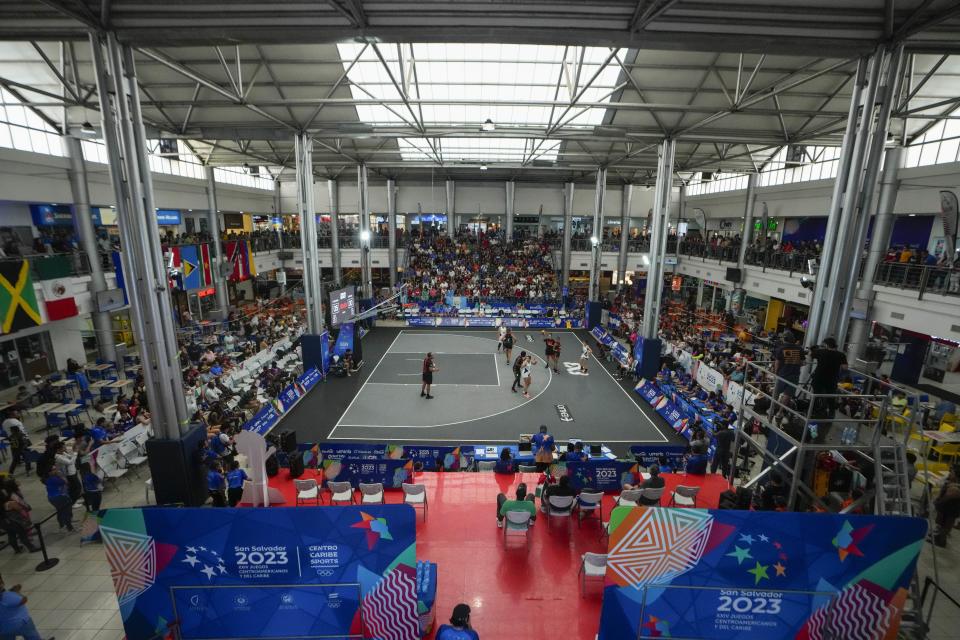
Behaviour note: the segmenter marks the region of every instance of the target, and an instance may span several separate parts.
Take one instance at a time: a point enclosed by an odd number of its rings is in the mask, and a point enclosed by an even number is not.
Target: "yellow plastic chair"
[[[938,460],[943,461],[945,457],[955,461],[958,456],[960,456],[960,444],[956,443],[945,443],[947,444],[936,445],[931,448],[932,453],[935,454]]]

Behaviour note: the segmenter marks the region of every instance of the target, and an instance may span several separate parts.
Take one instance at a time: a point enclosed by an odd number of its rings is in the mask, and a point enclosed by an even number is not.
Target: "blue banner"
[[[927,522],[917,518],[755,511],[616,507],[612,514],[599,640],[661,637],[708,638],[722,640],[843,638],[847,640],[875,640],[897,636],[900,615],[927,529]]]
[[[282,412],[285,413],[293,407],[302,396],[300,387],[299,389],[297,385],[290,385],[282,391],[281,391],[277,399],[280,403],[282,408]]]
[[[74,222],[72,207],[68,205],[36,204],[31,204],[30,208],[32,221],[35,226],[73,226]]]
[[[492,317],[488,316],[472,317],[419,317],[415,316],[406,318],[407,325],[411,327],[489,327],[502,326],[514,328],[561,328],[574,329],[584,327],[581,319],[562,318],[558,317],[554,318],[533,317],[529,318],[517,317]]]
[[[324,443],[317,448],[321,460],[342,460],[346,459],[369,460],[410,460],[420,464],[422,469],[428,471],[436,471],[442,466],[445,471],[460,471],[460,447],[440,446],[348,443],[341,444],[331,443]],[[315,445],[302,444],[300,449],[309,449]]]
[[[353,351],[354,347],[354,323],[343,323],[340,327],[336,343],[334,347],[333,354],[342,358],[347,350]]]
[[[550,466],[550,474],[557,479],[563,475],[568,476],[571,486],[578,490],[589,488],[607,492],[620,491],[624,483],[636,484],[640,482],[640,470],[636,462],[625,460],[591,459],[584,462],[558,462]]]
[[[243,425],[242,429],[255,432],[261,435],[265,435],[276,425],[280,418],[280,414],[277,409],[273,404],[267,404],[249,421]]]
[[[180,247],[181,269],[183,289],[189,291],[201,288],[203,287],[203,267],[199,255],[198,247],[195,245],[184,245]]]
[[[643,467],[648,468],[653,464],[658,464],[662,471],[678,472],[685,467],[685,447],[677,445],[631,445],[630,450],[631,454]]]
[[[360,483],[381,483],[386,488],[401,488],[402,483],[411,482],[413,475],[413,460],[381,459],[377,460],[371,459],[344,458],[339,460],[328,459],[320,460],[319,469],[323,473],[323,482],[336,481],[348,481],[355,487]]]
[[[111,257],[115,272],[116,282],[117,288],[123,291],[124,299],[124,304],[129,304],[129,301],[125,287],[125,281],[120,252],[116,251],[111,252]]]
[[[157,209],[156,213],[157,217],[157,221],[159,225],[181,225],[181,214],[180,210],[166,209]]]
[[[304,373],[297,377],[297,381],[305,391],[308,391],[320,381],[321,377],[320,372],[314,367],[304,372]]]
[[[324,331],[321,335],[321,365],[322,375],[326,376],[330,369],[330,364],[332,355],[330,347],[330,335],[328,331]]]
[[[379,637],[386,628],[399,640],[414,640],[420,636],[417,614],[416,515],[409,505],[364,505],[308,508],[186,508],[112,509],[103,513],[100,530],[119,602],[126,637],[130,640],[145,640],[169,635],[168,622],[177,621],[176,636],[185,640],[213,638]]]
[[[656,403],[661,396],[660,390],[653,384],[649,382],[644,382],[640,387],[636,389],[639,394],[646,402],[654,407]]]

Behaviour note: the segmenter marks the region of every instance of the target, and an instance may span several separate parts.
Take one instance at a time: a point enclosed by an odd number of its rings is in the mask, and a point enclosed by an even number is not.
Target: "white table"
[[[92,365],[89,365],[85,368],[89,371],[93,371],[100,372],[105,371],[113,367],[115,365],[107,364],[96,364]]]
[[[62,405],[62,403],[56,402],[48,402],[32,407],[26,409],[26,413],[31,414],[42,415],[46,413],[51,409],[55,408]]]
[[[960,432],[956,431],[951,432],[935,430],[923,430],[922,435],[939,444],[960,443]]]
[[[46,410],[45,413],[50,414],[65,414],[83,407],[83,405],[75,403],[68,403],[64,404],[59,404],[51,408]]]

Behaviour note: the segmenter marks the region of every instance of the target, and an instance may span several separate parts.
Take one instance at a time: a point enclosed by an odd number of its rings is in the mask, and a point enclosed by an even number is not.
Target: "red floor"
[[[575,519],[556,519],[548,523],[543,516],[538,517],[531,536],[529,552],[516,540],[510,540],[510,548],[505,549],[501,530],[496,527],[495,514],[496,494],[502,491],[511,496],[522,477],[530,488],[536,485],[538,474],[500,475],[489,473],[424,473],[418,474],[416,481],[427,486],[429,510],[426,522],[418,519],[417,558],[438,563],[438,592],[436,608],[438,624],[446,621],[456,603],[465,602],[472,608],[472,624],[484,640],[508,640],[559,637],[572,640],[593,640],[597,632],[601,604],[600,583],[589,583],[586,597],[581,596],[578,577],[581,555],[585,552],[606,552],[606,540],[599,541],[600,524],[586,519],[579,530]],[[667,486],[664,497],[666,504],[671,489],[678,484],[702,486],[697,506],[714,508],[727,483],[718,475],[694,476],[664,474]],[[295,504],[293,483],[284,471],[269,483],[282,492],[290,505]],[[612,508],[615,496],[604,497],[603,512],[606,520]],[[402,502],[402,494],[398,491],[388,491],[387,503]],[[314,472],[307,470],[302,478],[310,478]]]

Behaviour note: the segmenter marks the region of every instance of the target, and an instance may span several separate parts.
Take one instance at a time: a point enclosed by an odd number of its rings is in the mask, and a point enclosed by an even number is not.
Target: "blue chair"
[[[66,426],[67,421],[65,416],[62,414],[54,414],[46,413],[46,426],[48,430],[53,429],[61,429]]]
[[[60,381],[63,377],[63,375],[59,372],[55,372],[48,375],[47,378],[50,382]]]

